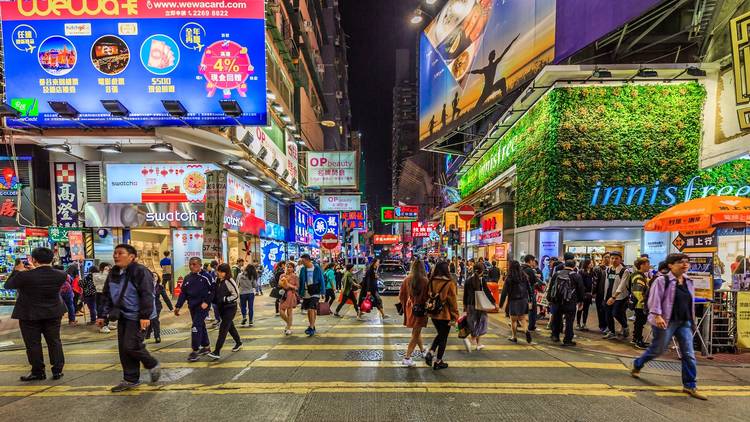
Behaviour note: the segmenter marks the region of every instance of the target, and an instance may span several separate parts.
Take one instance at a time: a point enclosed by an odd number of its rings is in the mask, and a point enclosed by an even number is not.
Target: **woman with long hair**
[[[584,259],[581,265],[579,273],[583,279],[584,289],[583,308],[576,311],[577,330],[588,331],[586,324],[588,319],[589,309],[592,303],[594,274],[593,269],[593,261],[590,259]]]
[[[238,275],[238,280],[237,280],[240,296],[239,300],[242,317],[241,326],[244,327],[246,326],[253,327],[254,312],[254,302],[258,279],[257,268],[252,264],[248,264]]]
[[[220,354],[228,333],[231,335],[235,342],[235,346],[232,349],[233,353],[239,351],[242,346],[241,338],[233,322],[237,312],[237,302],[239,298],[239,289],[234,281],[231,277],[231,269],[230,265],[226,263],[221,263],[216,270],[217,275],[214,300],[221,319],[219,330],[215,346],[213,351],[206,355],[213,360],[218,360],[222,357]]]
[[[449,365],[443,361],[443,356],[446,348],[448,336],[452,325],[454,327],[459,316],[457,305],[457,288],[456,283],[452,280],[447,261],[442,261],[437,264],[432,272],[428,285],[428,301],[432,303],[431,299],[439,300],[442,305],[440,311],[430,314],[433,324],[437,330],[437,334],[429,350],[425,356],[425,362],[435,370],[444,369]]]
[[[416,346],[419,346],[420,352],[424,355],[424,348],[421,336],[421,329],[427,326],[427,318],[424,307],[427,297],[428,278],[423,264],[418,260],[414,260],[411,265],[410,272],[408,276],[403,280],[399,294],[399,300],[403,309],[404,319],[404,326],[412,329],[411,338],[406,353],[402,362],[404,366],[411,367],[416,365],[411,358],[413,352]]]
[[[293,316],[294,310],[299,303],[299,278],[296,272],[296,264],[291,260],[286,263],[285,272],[279,278],[279,286],[285,291],[279,303],[279,312],[282,319],[286,324],[284,335],[292,335]]]
[[[477,309],[476,296],[476,292],[482,292],[494,306],[496,305],[483,276],[484,268],[480,264],[474,267],[473,274],[467,279],[464,287],[463,304],[469,329],[471,333],[471,341],[468,337],[464,339],[464,344],[467,352],[471,352],[472,343],[476,346],[477,352],[485,347],[481,343],[481,337],[487,333],[488,321],[488,316],[486,310]]]
[[[511,328],[512,334],[509,340],[517,344],[517,334],[519,322],[525,332],[527,343],[531,343],[532,339],[531,334],[526,324],[526,319],[533,295],[532,285],[525,273],[521,269],[519,261],[513,260],[509,262],[508,274],[505,280],[500,301],[500,308],[505,303],[505,299],[508,298],[507,310],[511,320]]]
[[[367,269],[362,281],[363,287],[360,293],[359,300],[359,304],[360,310],[362,304],[369,294],[373,307],[377,308],[383,320],[389,316],[384,313],[382,302],[378,292],[377,282],[378,278],[378,271],[380,264],[380,260],[375,258]]]

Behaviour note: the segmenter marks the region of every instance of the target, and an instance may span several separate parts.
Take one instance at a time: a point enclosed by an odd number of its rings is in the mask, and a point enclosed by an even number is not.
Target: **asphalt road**
[[[700,388],[711,397],[706,403],[681,394],[679,363],[662,362],[643,371],[641,381],[628,376],[629,359],[596,352],[596,345],[587,340],[586,350],[561,348],[545,339],[543,330],[531,346],[507,342],[507,321],[493,314],[486,349],[466,354],[459,339],[452,334],[445,360],[452,366],[439,372],[427,367],[421,359],[417,368],[402,368],[400,362],[410,335],[397,315],[382,321],[374,314],[369,314],[366,321],[356,321],[350,306],[344,318],[319,317],[318,335],[310,339],[303,335],[305,318],[296,312],[295,336],[284,337],[281,320],[273,316],[267,297],[260,297],[255,303],[261,314],[254,328],[240,328],[245,348],[232,354],[230,339],[220,361],[189,362],[188,318],[177,333],[164,336],[162,345],[148,345],[165,368],[161,382],[149,385],[147,372],[142,373],[143,386],[124,394],[110,394],[109,388],[121,379],[115,340],[67,345],[65,377],[59,381],[20,383],[17,378],[29,371],[23,350],[0,352],[0,413],[4,421],[194,420],[311,421],[455,421],[460,420],[561,421],[663,420],[686,421],[698,420],[745,421],[750,417],[750,368],[699,366]],[[425,331],[425,343],[430,343],[435,329]],[[393,310],[393,298],[386,299],[386,310]],[[214,342],[217,332],[208,333]]]

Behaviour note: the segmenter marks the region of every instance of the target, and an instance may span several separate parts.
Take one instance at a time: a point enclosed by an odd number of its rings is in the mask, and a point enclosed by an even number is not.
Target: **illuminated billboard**
[[[546,64],[554,61],[555,27],[555,0],[449,0],[420,36],[419,55],[419,127],[420,141],[426,143],[454,128],[484,110],[510,92],[532,78]]]
[[[381,207],[381,222],[387,223],[394,222],[396,223],[417,221],[419,216],[419,207],[415,206],[400,206],[396,207]]]
[[[264,0],[241,0],[214,2],[180,2],[149,0],[69,0],[65,1],[17,0],[1,2],[3,47],[8,102],[19,111],[22,118],[8,122],[16,127],[99,127],[208,126],[267,125]],[[243,113],[235,118],[225,116],[219,100],[234,100]],[[163,100],[179,101],[186,114],[176,118],[166,111]],[[100,100],[118,100],[124,108],[118,108],[120,117],[111,116]],[[73,107],[61,116],[53,110],[50,101],[67,103]]]

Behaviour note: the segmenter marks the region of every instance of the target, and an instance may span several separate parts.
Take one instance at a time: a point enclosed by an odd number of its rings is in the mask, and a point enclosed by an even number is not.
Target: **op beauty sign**
[[[0,2],[7,100],[21,115],[20,119],[8,121],[10,125],[18,127],[82,127],[181,126],[188,124],[195,126],[265,125],[267,121],[266,98],[264,0],[251,0],[178,2],[151,0],[15,0]],[[81,114],[76,118],[60,117],[48,102],[66,102]],[[180,119],[173,117],[165,110],[162,100],[178,100],[188,113]],[[223,99],[236,101],[243,113],[235,119],[224,114],[218,101]],[[102,100],[118,100],[124,107],[124,117],[113,117],[102,105]]]

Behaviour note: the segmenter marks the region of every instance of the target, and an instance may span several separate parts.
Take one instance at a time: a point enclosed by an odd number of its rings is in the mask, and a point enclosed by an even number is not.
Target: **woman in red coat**
[[[412,264],[409,275],[404,280],[401,286],[399,296],[404,315],[404,326],[412,329],[411,339],[408,345],[406,353],[402,362],[404,366],[411,367],[416,366],[411,357],[416,346],[418,346],[422,354],[424,354],[424,348],[421,336],[421,331],[427,324],[427,318],[424,307],[428,294],[428,280],[424,266],[420,260],[415,260]]]

